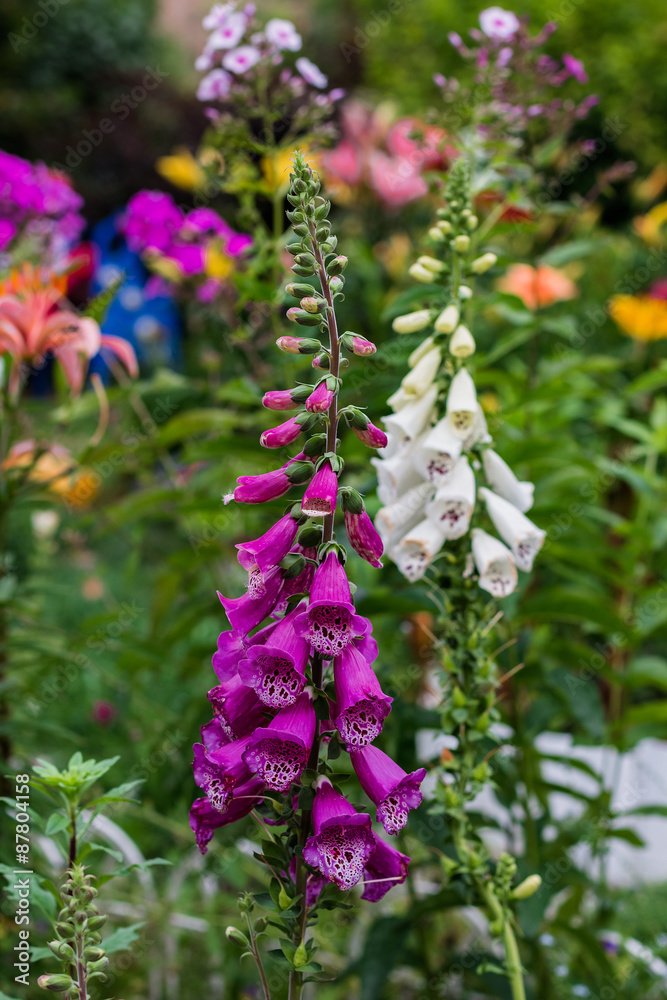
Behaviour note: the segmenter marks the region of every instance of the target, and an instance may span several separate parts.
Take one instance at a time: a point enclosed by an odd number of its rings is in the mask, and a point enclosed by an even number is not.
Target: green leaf
[[[173,862],[160,857],[156,857],[139,863],[135,863],[116,870],[114,872],[99,877],[97,884],[100,885],[114,878],[126,876],[137,870],[145,870],[151,867],[161,865],[170,866]]]
[[[145,921],[143,921],[124,927],[118,928],[102,941],[101,946],[107,954],[111,954],[128,949],[139,937],[138,931],[144,926]]]
[[[645,686],[656,687],[667,692],[667,661],[661,657],[648,655],[634,658],[629,664],[621,680],[627,686],[634,689]]]
[[[552,248],[542,255],[539,262],[554,267],[558,267],[571,261],[580,259],[589,256],[604,245],[602,241],[586,240],[576,240]]]
[[[68,817],[62,813],[57,812],[50,815],[46,825],[45,832],[47,836],[52,836],[57,833],[69,828],[70,822]]]

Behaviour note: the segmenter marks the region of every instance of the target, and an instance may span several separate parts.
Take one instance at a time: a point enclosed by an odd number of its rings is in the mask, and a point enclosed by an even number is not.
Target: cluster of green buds
[[[47,945],[68,970],[66,973],[39,976],[38,983],[41,988],[64,995],[65,1000],[87,1000],[89,982],[94,979],[106,980],[105,971],[109,960],[100,944],[101,940],[100,930],[107,918],[99,913],[94,901],[98,891],[92,884],[93,876],[86,875],[84,866],[75,864],[69,872],[62,892],[63,906],[58,915],[56,926],[57,938]]]

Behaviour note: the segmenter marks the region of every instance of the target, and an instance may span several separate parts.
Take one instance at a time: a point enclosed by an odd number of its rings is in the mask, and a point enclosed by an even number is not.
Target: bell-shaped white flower
[[[461,368],[452,379],[447,399],[446,410],[452,430],[460,439],[465,439],[473,425],[475,417],[479,409],[474,382],[467,369]]]
[[[448,539],[456,539],[465,534],[469,527],[475,503],[475,476],[465,455],[459,459],[446,483],[439,488],[434,499],[426,505],[426,515]]]
[[[453,469],[462,449],[462,442],[452,431],[448,417],[443,417],[421,440],[416,443],[412,453],[412,459],[415,467],[423,477],[438,487],[446,481]]]
[[[461,323],[454,332],[449,342],[448,348],[451,355],[458,358],[465,358],[470,356],[475,352],[476,348],[475,341],[469,329]]]
[[[440,367],[442,356],[440,347],[434,347],[423,355],[415,365],[402,380],[401,385],[405,393],[414,398],[421,398],[432,385]]]
[[[414,582],[422,577],[442,547],[446,536],[429,519],[425,519],[411,529],[389,553],[401,572],[410,582]]]
[[[463,451],[470,451],[476,443],[489,443],[493,440],[489,434],[485,417],[481,407],[477,407],[479,408],[474,416],[472,425],[463,441]]]
[[[424,518],[424,506],[432,497],[434,493],[434,488],[430,483],[422,482],[409,490],[392,503],[380,509],[375,520],[375,526],[382,540],[385,550],[389,551],[399,542],[402,537]]]
[[[509,545],[518,568],[526,572],[531,571],[535,557],[545,541],[546,533],[535,525],[520,511],[508,501],[483,486],[479,492],[485,503],[490,517],[500,536]]]
[[[437,318],[434,325],[436,330],[440,333],[447,334],[452,333],[455,329],[459,321],[460,310],[455,304],[450,304],[444,308]]]
[[[503,597],[509,595],[516,587],[518,576],[512,553],[503,543],[483,530],[475,527],[472,531],[472,549],[475,565],[479,575],[479,586],[495,597]]]
[[[482,458],[484,474],[489,484],[496,493],[509,502],[516,508],[524,513],[530,509],[533,503],[534,484],[526,481],[519,481],[505,461],[494,451],[487,448],[483,453]]]
[[[370,458],[371,463],[375,467],[378,480],[377,494],[382,504],[387,505],[394,503],[400,496],[421,482],[422,478],[414,467],[409,457],[400,452],[389,459]]]
[[[401,386],[388,398],[387,402],[391,409],[395,413],[412,401],[412,397],[407,394],[403,388]]]
[[[408,359],[408,367],[412,368],[434,347],[434,341],[432,336],[428,336],[417,348],[413,350]]]
[[[383,418],[386,432],[395,436],[400,439],[408,438],[412,440],[418,436],[430,421],[431,414],[437,398],[437,387],[433,384],[420,398],[415,399],[403,406],[395,413]]]

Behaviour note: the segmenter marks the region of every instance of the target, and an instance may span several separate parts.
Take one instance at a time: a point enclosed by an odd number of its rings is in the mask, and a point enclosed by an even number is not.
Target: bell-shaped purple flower
[[[316,567],[311,563],[307,563],[300,575],[285,580],[281,593],[280,599],[274,610],[273,615],[281,616],[285,614],[289,600],[294,594],[309,594],[315,572]],[[315,561],[317,557],[317,548],[305,548],[298,543],[290,549],[290,553],[301,554],[307,559]]]
[[[250,574],[248,592],[239,598],[227,598],[218,591],[218,596],[234,631],[247,634],[271,614],[279,600],[284,581],[279,567],[274,567],[263,579],[259,570]]]
[[[314,413],[322,413],[328,411],[334,398],[335,393],[334,389],[329,388],[329,380],[335,384],[335,379],[328,380],[325,378],[320,382],[309,396],[305,402],[305,407],[307,411]]]
[[[370,622],[357,614],[351,600],[350,586],[344,569],[335,550],[331,548],[316,571],[312,583],[309,607],[295,619],[296,632],[307,639],[311,646],[326,658],[338,656],[356,636],[365,635],[370,629]]]
[[[328,459],[321,466],[305,490],[302,502],[302,513],[310,517],[325,517],[333,514],[336,507],[338,487],[338,477],[332,469]]]
[[[256,727],[264,724],[266,708],[258,698],[254,690],[243,682],[238,674],[228,681],[209,690],[208,699],[213,709],[214,717],[218,719],[221,727],[231,741],[250,735]]]
[[[250,573],[258,569],[263,578],[270,569],[278,565],[292,547],[299,527],[297,519],[288,513],[278,520],[266,533],[256,540],[240,543],[235,546],[238,550],[238,560],[241,566]]]
[[[251,645],[265,643],[276,626],[278,622],[272,622],[250,637],[246,636],[233,630],[227,630],[219,635],[217,649],[212,658],[212,665],[218,679],[221,683],[225,683],[237,675],[239,661],[245,657],[247,648]]]
[[[193,771],[196,784],[202,789],[213,806],[220,812],[225,812],[235,793],[235,789],[253,776],[242,758],[251,737],[246,737],[207,752],[203,744],[195,744],[193,748],[194,754]]]
[[[364,883],[364,890],[361,898],[372,902],[379,901],[392,887],[405,881],[407,874],[410,858],[400,852],[380,838],[374,835],[375,849],[368,860],[363,873]]]
[[[375,847],[375,839],[372,833],[370,815],[358,813],[341,793],[335,790],[327,777],[320,775],[313,784],[316,790],[312,813],[314,833],[305,843],[303,857],[307,864],[319,871],[326,879],[333,882],[341,889],[350,889],[360,881],[368,861]]]
[[[348,751],[369,745],[378,736],[382,729],[384,719],[389,714],[392,698],[384,694],[371,666],[354,646],[348,646],[341,655],[334,660],[334,678],[337,702],[335,707],[334,720]]]
[[[307,763],[315,734],[316,716],[312,700],[312,689],[306,689],[297,699],[293,705],[279,711],[267,727],[255,729],[243,758],[249,769],[263,779],[268,788],[280,792],[287,792],[292,784],[298,781]]]
[[[346,532],[352,548],[364,559],[377,568],[381,568],[382,564],[380,560],[383,553],[383,542],[365,509],[358,514],[346,509],[344,516]]]
[[[282,411],[296,409],[300,404],[292,398],[292,390],[287,389],[285,390],[271,390],[266,392],[262,400],[263,406],[274,411]]]
[[[309,643],[295,631],[295,622],[300,613],[300,608],[297,608],[278,623],[268,642],[262,645],[249,647],[246,658],[239,662],[239,674],[244,683],[254,689],[260,701],[271,707],[280,709],[293,705],[305,684],[305,670],[309,655]]]
[[[214,716],[212,720],[200,728],[201,738],[206,754],[233,741],[225,730],[221,725],[218,717]]]
[[[236,487],[233,493],[233,499],[238,502],[253,503],[263,503],[283,496],[295,482],[305,482],[304,478],[300,475],[294,476],[294,471],[289,469],[292,463],[306,461],[306,456],[301,453],[286,462],[281,468],[270,472],[252,476],[242,476],[238,478]]]
[[[297,417],[293,417],[276,427],[265,430],[260,437],[260,443],[263,447],[270,448],[278,448],[287,446],[297,439],[302,432],[303,428]]]
[[[202,854],[206,853],[208,844],[216,829],[236,821],[248,815],[261,801],[264,785],[261,779],[253,778],[236,789],[236,794],[225,812],[221,812],[212,805],[208,798],[204,797],[195,800],[190,811],[190,826],[195,834],[197,846]]]
[[[369,421],[365,428],[358,428],[352,425],[352,429],[357,437],[362,443],[371,448],[377,449],[386,447],[388,443],[388,438],[386,433]]]
[[[420,787],[426,773],[424,767],[408,774],[385,753],[371,745],[349,751],[351,760],[362,787],[369,797],[377,805],[377,818],[388,834],[397,834],[407,823],[409,811],[419,806],[423,797]]]

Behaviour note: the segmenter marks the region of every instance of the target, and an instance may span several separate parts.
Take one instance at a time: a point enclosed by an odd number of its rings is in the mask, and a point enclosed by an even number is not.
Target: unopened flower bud
[[[329,262],[326,266],[327,275],[333,276],[341,274],[344,270],[348,262],[348,258],[342,255],[339,255]]]
[[[443,235],[447,235],[451,232],[452,228],[450,221],[442,219],[436,225]]]
[[[472,262],[470,266],[473,273],[478,274],[483,274],[494,266],[497,261],[497,257],[493,252],[488,252],[483,254]]]
[[[230,942],[233,943],[239,947],[244,949],[249,947],[249,942],[245,934],[243,934],[240,930],[233,926],[228,926],[225,931],[225,935]]]
[[[326,307],[326,301],[322,298],[310,295],[301,299],[300,303],[300,307],[308,313],[315,314],[322,312]]]
[[[441,272],[444,268],[444,264],[438,259],[428,255],[422,255],[417,260],[417,264],[436,274]]]
[[[425,268],[418,263],[414,263],[409,269],[408,272],[414,279],[424,283],[432,283],[435,277],[433,272]]]
[[[295,951],[292,962],[296,969],[300,968],[307,964],[308,960],[307,950],[303,942],[301,942]]]
[[[278,904],[281,910],[284,910],[290,907],[292,901],[290,897],[283,886],[281,886],[278,899]]]
[[[318,326],[320,323],[320,316],[316,314],[314,315],[310,312],[298,307],[292,307],[287,310],[287,319],[300,325],[309,326]]]
[[[437,332],[447,334],[454,331],[459,321],[459,310],[456,305],[451,304],[444,308],[437,318],[434,325]]]
[[[458,296],[460,300],[465,301],[471,298],[473,293],[471,288],[466,285],[460,285],[458,289]]]
[[[429,237],[435,242],[440,242],[444,240],[444,235],[438,227],[434,226],[429,229],[428,232]]]
[[[290,295],[296,298],[312,295],[314,291],[313,286],[303,283],[290,282],[286,286],[286,292]]]
[[[324,353],[320,354],[313,358],[312,364],[312,368],[324,371],[330,371],[330,357]]]
[[[540,888],[542,880],[538,874],[532,874],[522,881],[511,893],[511,897],[518,900],[530,898]]]
[[[423,309],[411,313],[402,315],[395,318],[392,324],[394,331],[401,334],[416,332],[422,329],[429,324],[431,317],[431,311],[427,309]]]
[[[350,332],[346,332],[341,339],[342,346],[353,353],[358,356],[368,356],[374,354],[377,349],[375,345],[366,339]]]
[[[450,340],[449,345],[449,351],[452,356],[460,358],[464,358],[468,357],[474,353],[476,348],[474,339],[470,331],[465,325],[462,324],[457,327]]]
[[[340,276],[333,276],[330,280],[330,288],[333,293],[341,292],[343,288],[345,283],[344,278]]]
[[[312,339],[290,337],[290,336],[279,337],[276,343],[279,349],[287,353],[298,354],[315,354],[321,350],[322,346],[320,341]]]
[[[73,982],[70,976],[55,974],[53,975],[43,975],[38,978],[38,985],[43,989],[55,992],[64,992],[69,990],[73,987]]]
[[[457,253],[466,253],[470,246],[470,237],[466,235],[462,234],[455,237],[453,244],[454,248]]]
[[[473,231],[477,228],[479,219],[474,215],[470,215],[467,219],[466,225],[469,230]]]

